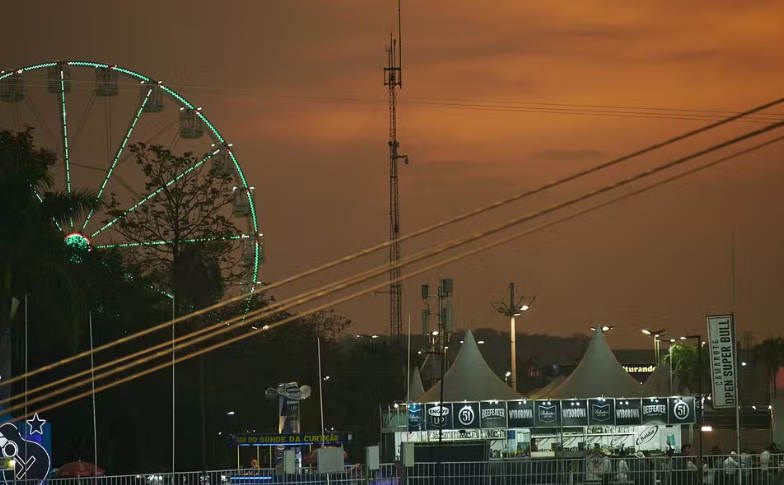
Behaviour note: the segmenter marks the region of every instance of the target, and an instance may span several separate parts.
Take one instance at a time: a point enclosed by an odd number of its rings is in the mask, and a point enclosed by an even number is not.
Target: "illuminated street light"
[[[509,300],[505,300],[506,294],[502,301],[491,302],[491,305],[500,313],[510,319],[510,353],[511,379],[508,379],[510,387],[516,391],[517,389],[517,376],[516,337],[516,324],[515,317],[520,316],[521,312],[529,310],[536,299],[535,295],[528,303],[524,303],[526,296],[521,296],[518,300],[515,296],[515,287],[514,283],[510,283],[508,289]]]

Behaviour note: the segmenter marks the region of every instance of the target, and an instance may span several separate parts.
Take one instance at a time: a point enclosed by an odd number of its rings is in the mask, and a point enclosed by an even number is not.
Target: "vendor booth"
[[[440,383],[390,414],[386,422],[384,445],[399,453],[401,443],[412,442],[418,448],[427,448],[440,441],[444,447],[456,444],[473,444],[482,456],[471,456],[475,460],[508,458],[526,456],[531,458],[565,456],[598,446],[611,453],[645,451],[664,451],[669,448],[681,450],[681,426],[697,423],[696,399],[692,396],[653,396],[623,369],[608,346],[602,331],[598,330],[580,364],[568,378],[561,379],[559,384],[532,393],[533,398],[524,397],[509,387],[487,366],[470,331],[465,336],[463,345],[454,363],[444,377],[444,403],[439,402],[441,392]]]

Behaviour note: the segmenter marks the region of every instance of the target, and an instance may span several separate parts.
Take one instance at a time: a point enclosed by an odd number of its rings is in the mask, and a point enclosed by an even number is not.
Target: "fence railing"
[[[319,474],[314,468],[303,468],[290,475],[279,469],[230,470],[73,478],[51,478],[46,480],[46,485],[242,485],[275,484],[301,485],[310,484],[365,485],[653,485],[784,485],[784,455],[756,455],[706,456],[701,468],[695,456],[653,457],[609,457],[592,454],[573,458],[559,459],[519,458],[478,462],[417,463],[412,467],[405,467],[400,464],[382,464],[378,470],[369,470],[361,465],[346,466],[341,473]],[[12,476],[6,476],[6,483],[17,485],[39,485],[33,480],[17,480]]]

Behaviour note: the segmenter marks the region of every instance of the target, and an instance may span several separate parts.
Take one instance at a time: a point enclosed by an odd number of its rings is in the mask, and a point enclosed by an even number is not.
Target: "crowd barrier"
[[[303,485],[307,484],[366,485],[662,485],[784,485],[784,455],[743,455],[705,456],[703,466],[699,467],[697,456],[651,457],[647,458],[594,455],[562,459],[535,459],[523,458],[475,462],[415,463],[413,467],[405,467],[400,464],[381,464],[378,470],[369,470],[361,465],[348,465],[341,473],[321,474],[311,468],[303,468],[292,474],[286,474],[280,469],[222,470],[217,471],[69,478],[49,478],[44,485],[246,485],[269,484]],[[17,485],[38,485],[38,481],[18,480],[6,475],[6,483]]]

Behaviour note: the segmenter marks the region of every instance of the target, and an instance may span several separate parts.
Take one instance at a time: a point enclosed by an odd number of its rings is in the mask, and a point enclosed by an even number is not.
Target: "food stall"
[[[391,439],[384,440],[398,452],[401,443],[412,442],[417,446],[440,441],[446,446],[459,443],[484,443],[487,459],[500,459],[516,457],[547,458],[575,456],[590,448],[598,447],[611,452],[664,451],[668,448],[681,449],[681,427],[694,424],[698,420],[694,396],[649,396],[648,390],[626,373],[611,351],[601,331],[597,332],[580,364],[571,375],[557,385],[533,393],[534,400],[520,395],[506,385],[488,368],[469,330],[454,363],[444,377],[444,402],[440,403],[441,388],[438,384],[406,405],[398,406],[393,419],[389,419],[383,432],[394,435],[394,446]]]

